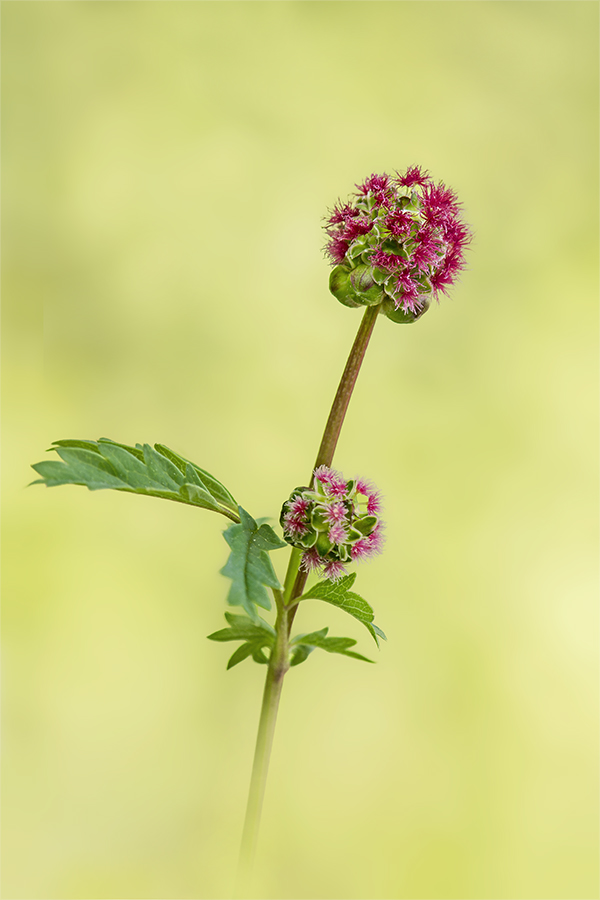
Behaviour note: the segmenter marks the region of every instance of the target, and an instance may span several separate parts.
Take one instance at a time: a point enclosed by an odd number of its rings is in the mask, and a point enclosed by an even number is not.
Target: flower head
[[[464,251],[471,238],[469,227],[462,221],[460,204],[455,193],[443,183],[434,183],[428,173],[417,166],[412,166],[394,178],[384,174],[373,174],[357,186],[357,191],[347,203],[338,203],[331,212],[325,227],[328,237],[326,251],[334,267],[330,279],[330,290],[342,304],[352,307],[367,305],[381,306],[384,313],[394,322],[413,322],[425,313],[433,297],[446,293],[465,264]]]
[[[379,493],[370,481],[359,478],[347,481],[337,470],[321,465],[314,473],[313,486],[296,488],[283,506],[280,519],[285,540],[293,546],[304,550],[301,565],[302,571],[309,572],[316,571],[331,580],[337,580],[346,573],[345,564],[366,559],[382,551],[383,539],[383,525],[380,518],[381,500]]]

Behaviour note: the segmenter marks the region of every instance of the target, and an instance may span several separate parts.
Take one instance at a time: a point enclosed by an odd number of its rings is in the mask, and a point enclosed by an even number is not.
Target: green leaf
[[[356,640],[350,638],[336,637],[327,637],[328,628],[326,627],[319,631],[308,634],[300,635],[296,636],[291,642],[291,646],[298,647],[319,648],[331,653],[335,653],[348,656],[365,662],[374,663],[374,661],[367,658],[362,655],[348,649],[356,645]],[[290,664],[298,664],[306,659],[308,653],[302,657],[298,659],[297,663]]]
[[[255,521],[242,507],[238,507],[241,522],[227,528],[223,534],[231,550],[228,560],[221,573],[232,580],[227,600],[231,606],[241,606],[253,620],[257,619],[256,605],[270,610],[271,602],[266,587],[281,589],[282,587],[277,578],[268,554],[272,550],[287,546],[267,524]]]
[[[246,616],[229,613],[225,613],[226,620],[228,621],[230,627],[216,632],[208,636],[208,639],[218,641],[244,640],[251,639],[265,638],[272,643],[275,637],[275,633],[274,628],[257,615],[256,619],[251,619]]]
[[[378,637],[388,640],[383,631],[373,623],[374,612],[371,606],[359,595],[350,590],[356,578],[355,572],[334,582],[329,580],[322,580],[318,582],[307,592],[301,596],[299,600],[312,599],[319,599],[334,605],[363,623],[379,647]]]
[[[220,642],[239,640],[245,641],[242,645],[234,651],[227,664],[227,669],[231,668],[251,655],[256,662],[264,664],[269,662],[263,651],[264,647],[273,648],[276,636],[273,628],[261,618],[251,619],[243,615],[224,613],[230,627],[210,634],[208,639]]]
[[[48,460],[31,466],[42,477],[34,482],[53,486],[72,483],[86,486],[91,490],[112,489],[159,497],[219,512],[235,522],[239,521],[236,502],[226,488],[211,475],[160,444],[128,446],[101,437],[97,442],[85,440],[63,440],[55,442],[51,449],[57,452],[62,461]]]
[[[258,642],[247,642],[239,647],[231,656],[227,664],[227,669],[231,668],[251,655],[255,662],[262,664],[268,664],[269,660],[262,650],[263,645]]]
[[[199,467],[195,464],[177,454],[164,445],[160,444],[155,444],[155,449],[164,456],[172,461],[185,475],[188,482],[195,472],[198,481],[191,483],[196,483],[205,488],[220,504],[237,513],[237,502],[226,488],[213,476],[205,470]],[[189,472],[188,467],[193,471]]]
[[[315,647],[304,644],[295,646],[290,658],[290,666],[298,665],[306,660]]]
[[[255,647],[253,643],[244,643],[237,648],[231,656],[227,664],[227,670],[228,670],[244,660],[249,656],[253,654]]]

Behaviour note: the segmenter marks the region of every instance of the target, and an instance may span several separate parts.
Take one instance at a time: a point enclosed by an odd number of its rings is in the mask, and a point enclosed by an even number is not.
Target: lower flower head
[[[326,251],[334,267],[330,279],[330,290],[342,304],[352,307],[367,305],[381,306],[384,313],[395,322],[413,322],[425,313],[432,299],[446,293],[465,264],[464,251],[471,238],[471,231],[461,218],[460,204],[454,192],[441,182],[435,184],[428,173],[413,165],[404,173],[391,177],[386,174],[369,176],[347,203],[335,205],[325,227],[328,237]]]
[[[286,542],[304,551],[301,563],[302,570],[308,572],[315,571],[332,580],[338,580],[346,573],[345,564],[366,559],[381,552],[383,524],[380,518],[381,501],[379,493],[371,483],[363,479],[346,480],[338,471],[322,465],[314,471],[313,487],[297,487],[283,505],[280,520]]]

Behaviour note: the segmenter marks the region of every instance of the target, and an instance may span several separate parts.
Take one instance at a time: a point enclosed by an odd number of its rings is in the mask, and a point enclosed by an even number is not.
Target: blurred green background
[[[343,472],[371,477],[387,498],[387,553],[359,571],[358,585],[389,637],[373,667],[318,652],[286,678],[259,847],[256,896],[268,898],[588,898],[598,897],[596,520],[597,282],[597,3],[585,2],[7,2],[3,3],[4,317],[4,896],[8,898],[225,898],[232,889],[264,673],[250,662],[226,673],[227,648],[204,639],[224,624],[224,519],[206,511],[119,493],[25,487],[50,440],[66,437],[165,442],[220,477],[252,514],[276,516],[291,488],[307,479],[335,388],[361,315],[329,296],[321,226],[326,209],[368,174],[419,163],[457,189],[476,235],[461,285],[414,327],[378,322],[335,460]],[[362,626],[328,606],[307,602],[297,624],[355,637],[363,653],[374,650]]]

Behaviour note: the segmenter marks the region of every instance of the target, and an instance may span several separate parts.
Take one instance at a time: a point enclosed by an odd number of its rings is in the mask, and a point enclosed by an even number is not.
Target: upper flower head
[[[383,541],[383,525],[380,519],[381,501],[379,493],[370,482],[363,479],[346,480],[338,471],[325,466],[321,466],[314,470],[314,488],[300,487],[295,489],[283,506],[280,519],[285,540],[293,546],[304,549],[301,567],[306,572],[317,571],[331,580],[337,580],[345,574],[344,564],[365,559],[381,552]]]
[[[442,183],[434,183],[428,173],[417,166],[410,166],[403,175],[396,172],[396,177],[373,174],[357,186],[357,191],[346,204],[336,204],[324,226],[328,236],[326,251],[334,267],[330,279],[330,291],[346,306],[382,305],[382,311],[395,322],[414,322],[427,310],[433,297],[446,293],[465,263],[464,251],[471,238],[471,232],[461,218],[460,204],[454,192]]]

